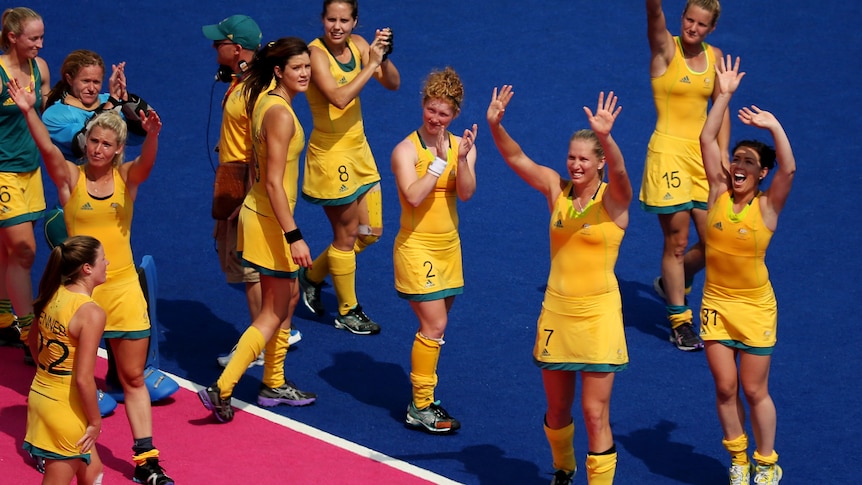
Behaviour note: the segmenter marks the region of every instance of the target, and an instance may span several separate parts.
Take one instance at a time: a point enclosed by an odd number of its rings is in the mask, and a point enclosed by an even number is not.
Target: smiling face
[[[44,25],[42,19],[29,19],[23,23],[21,33],[16,35],[14,33],[10,35],[10,41],[20,58],[25,59],[35,59],[43,46],[44,30]]]
[[[441,130],[446,130],[458,113],[450,101],[439,98],[429,98],[423,104],[423,110],[422,115],[424,128],[428,135],[434,136],[438,135]]]
[[[98,104],[98,97],[101,91],[104,74],[103,68],[97,65],[89,65],[79,69],[77,73],[73,76],[66,74],[66,80],[69,85],[69,94],[80,100],[83,105],[88,108]]]
[[[756,190],[761,180],[768,173],[768,169],[762,167],[760,155],[754,148],[746,146],[741,146],[734,151],[732,159],[730,163],[730,181],[732,189],[736,193],[744,193]]]
[[[604,159],[596,152],[596,142],[588,138],[574,137],[570,143],[566,164],[568,173],[572,181],[575,185],[580,187],[593,186],[600,177],[600,171],[604,166]]]
[[[325,38],[329,44],[336,45],[343,44],[350,36],[357,22],[353,6],[348,3],[335,1],[326,6],[325,12],[322,18]]]

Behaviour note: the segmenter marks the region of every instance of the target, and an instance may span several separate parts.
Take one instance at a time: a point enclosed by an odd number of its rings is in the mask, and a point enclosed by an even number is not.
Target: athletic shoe
[[[292,346],[302,340],[302,334],[299,330],[295,328],[291,328],[290,333],[290,335],[288,339],[288,344]]]
[[[671,330],[669,341],[675,345],[679,350],[688,351],[696,351],[704,349],[704,343],[696,333],[693,328],[692,324],[689,322],[678,326]]]
[[[229,353],[225,355],[221,356],[217,358],[218,365],[225,368],[233,357],[236,351],[236,344]],[[260,355],[248,365],[248,370],[255,366],[264,366],[264,352],[263,350]]]
[[[378,334],[381,330],[379,325],[372,321],[363,311],[359,304],[344,315],[339,315],[335,320],[335,327],[341,329],[345,329],[357,335],[363,335]]]
[[[283,385],[277,388],[270,388],[266,386],[262,386],[258,397],[258,405],[266,407],[273,407],[282,404],[286,404],[290,406],[305,406],[314,403],[317,397],[314,393],[299,390],[292,382],[286,381]]]
[[[741,465],[733,464],[729,470],[730,485],[750,485],[750,464]]]
[[[305,306],[314,314],[320,317],[326,312],[321,300],[321,290],[322,284],[315,284],[308,279],[306,274],[307,272],[306,268],[300,267],[298,274],[298,278],[300,287],[301,299]]]
[[[434,433],[446,433],[453,432],[460,429],[460,423],[454,418],[450,416],[441,405],[439,400],[432,403],[427,407],[423,409],[418,409],[412,401],[408,407],[405,421],[407,425],[418,428],[423,428],[428,431]]]
[[[13,323],[10,327],[0,328],[0,346],[20,347],[22,344],[20,336],[20,330],[18,326]]]
[[[159,464],[159,459],[154,457],[152,458],[147,458],[146,463],[137,465],[135,468],[133,482],[148,485],[174,485],[174,480],[165,474],[165,472]]]
[[[667,300],[667,296],[664,290],[662,277],[660,275],[654,279],[653,284],[654,291],[664,300]],[[690,294],[692,290],[692,286],[685,286],[685,291],[684,293],[686,296]]]
[[[205,408],[211,411],[219,422],[228,422],[232,420],[234,416],[234,412],[231,403],[231,396],[224,400],[220,396],[220,391],[217,385],[213,384],[212,386],[198,391],[198,395]]]
[[[564,470],[558,470],[554,473],[554,477],[552,480],[551,485],[570,485],[573,483],[573,479],[575,471],[568,472]]]
[[[757,465],[753,468],[755,469],[754,483],[757,484],[778,485],[782,477],[783,473],[781,467],[776,464],[771,465]]]

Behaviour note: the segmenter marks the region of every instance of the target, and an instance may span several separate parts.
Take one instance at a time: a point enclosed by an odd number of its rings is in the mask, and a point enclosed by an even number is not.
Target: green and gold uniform
[[[114,191],[109,197],[96,198],[87,192],[85,166],[80,166],[78,180],[71,192],[69,200],[64,204],[64,219],[69,236],[88,235],[99,239],[104,249],[106,258],[109,262],[106,282],[93,290],[93,299],[106,311],[107,317],[104,338],[116,338],[140,339],[149,337],[150,325],[147,307],[133,258],[130,240],[134,203],[118,170],[113,168]]]
[[[463,293],[463,278],[461,249],[458,223],[456,182],[458,147],[455,136],[449,133],[450,147],[446,155],[447,167],[437,179],[435,189],[415,208],[399,193],[401,209],[400,228],[393,249],[393,257],[395,277],[395,287],[401,297],[409,300],[422,301],[436,300]],[[435,158],[415,131],[408,138],[415,146],[418,160],[415,166],[417,176],[423,177]]]
[[[642,206],[649,213],[668,214],[694,208],[705,209],[709,191],[700,151],[699,136],[706,119],[708,102],[714,90],[716,61],[714,51],[708,43],[701,43],[707,57],[707,67],[701,72],[695,72],[686,64],[679,37],[674,37],[676,52],[663,75],[651,79],[652,89],[657,116],[656,126],[649,143],[639,198]]]
[[[72,459],[79,458],[90,464],[90,453],[81,453],[76,443],[84,434],[89,423],[85,413],[76,382],[74,367],[78,340],[68,332],[68,325],[79,308],[94,299],[87,295],[68,291],[64,286],[60,286],[39,317],[39,352],[36,356],[37,368],[28,397],[27,429],[23,447],[32,454],[49,459]]]
[[[302,195],[305,200],[318,205],[343,205],[356,200],[380,180],[380,175],[365,134],[359,96],[355,97],[343,110],[333,106],[315,84],[311,83],[306,94],[313,120],[313,128],[309,141],[305,162]],[[355,44],[348,42],[347,46],[354,57],[349,64],[341,64],[331,54],[329,58],[330,72],[339,85],[347,85],[361,72],[361,54]],[[309,44],[329,52],[324,42],[319,38]]]
[[[766,251],[774,232],[764,226],[760,206],[760,193],[738,214],[734,213],[731,191],[720,195],[708,213],[708,223],[706,237],[706,276],[702,303],[701,336],[704,340],[716,340],[737,347],[771,348],[775,345],[777,326],[777,305],[765,261]]]
[[[628,356],[623,324],[620,293],[614,269],[624,232],[609,216],[602,202],[607,185],[603,183],[583,212],[574,209],[572,184],[570,182],[556,199],[551,215],[550,238],[551,267],[541,313],[538,322],[533,354],[536,364],[544,369],[599,372],[616,372],[627,367]]]
[[[267,146],[260,134],[264,116],[269,109],[280,106],[288,110],[293,120],[295,131],[289,143],[283,181],[283,185],[292,213],[296,205],[299,170],[299,157],[304,146],[305,138],[304,131],[294,111],[288,102],[280,96],[270,93],[261,97],[254,111],[252,123],[252,137],[255,156],[254,158],[256,179],[244,201],[240,214],[239,233],[237,248],[244,263],[250,265],[261,272],[272,276],[295,277],[299,267],[292,259],[289,245],[283,236],[284,232],[273,211],[266,187],[267,171]]]

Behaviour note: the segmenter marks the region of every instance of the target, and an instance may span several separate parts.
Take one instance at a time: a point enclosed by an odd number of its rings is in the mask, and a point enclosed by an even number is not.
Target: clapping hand
[[[465,129],[460,141],[459,145],[458,158],[460,160],[466,160],[467,155],[474,146],[478,128],[476,124],[472,124],[472,129]]]
[[[592,130],[599,136],[605,136],[609,134],[616,119],[621,111],[622,107],[617,105],[618,98],[613,91],[609,92],[606,99],[603,91],[599,93],[597,108],[595,114],[586,106],[583,107]]]
[[[122,62],[116,65],[112,65],[112,73],[109,79],[109,93],[112,98],[119,100],[127,100],[128,98],[126,80],[124,70],[125,62]]]
[[[489,124],[497,125],[501,122],[505,112],[505,109],[514,95],[513,88],[511,85],[503,85],[500,89],[494,88],[491,101],[486,114],[486,118]]]

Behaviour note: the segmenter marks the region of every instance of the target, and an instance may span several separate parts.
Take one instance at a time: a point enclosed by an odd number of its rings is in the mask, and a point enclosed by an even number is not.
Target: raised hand
[[[722,58],[720,63],[716,65],[716,78],[719,88],[720,94],[733,94],[738,87],[746,72],[739,72],[740,58],[736,57],[735,63],[732,63],[732,59],[730,55],[726,55],[726,59]]]
[[[739,110],[738,117],[744,124],[761,128],[769,129],[780,125],[776,117],[771,113],[761,109],[754,105],[750,107],[744,107]]]
[[[138,111],[141,119],[141,125],[148,135],[158,135],[162,127],[162,124],[159,116],[154,109],[150,109],[146,114],[143,110]]]
[[[465,129],[460,141],[459,146],[459,150],[458,154],[459,160],[466,159],[467,154],[468,154],[474,145],[477,134],[478,129],[476,124],[472,124],[472,129]]]
[[[29,90],[21,87],[17,79],[13,77],[7,84],[7,88],[10,98],[12,99],[22,112],[26,113],[35,107],[36,102],[35,85],[32,81],[29,86]]]
[[[505,109],[514,95],[513,88],[511,85],[503,85],[499,90],[495,87],[492,94],[492,98],[486,114],[486,118],[489,124],[496,125],[501,122],[505,112]]]
[[[592,130],[598,135],[605,135],[609,134],[617,117],[621,111],[622,107],[617,105],[618,98],[613,91],[609,92],[606,99],[603,91],[599,93],[597,106],[595,114],[586,106],[583,107]]]

